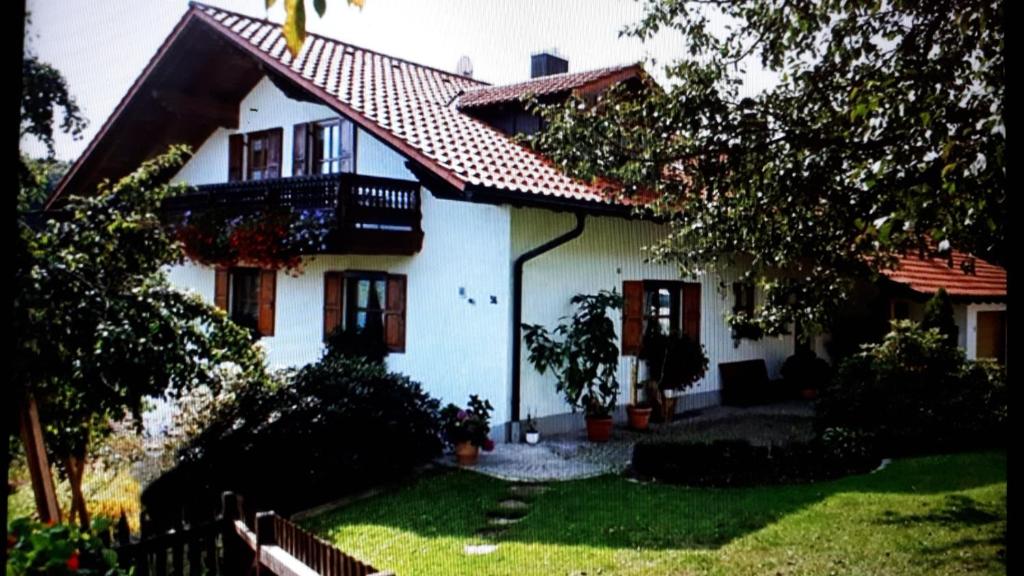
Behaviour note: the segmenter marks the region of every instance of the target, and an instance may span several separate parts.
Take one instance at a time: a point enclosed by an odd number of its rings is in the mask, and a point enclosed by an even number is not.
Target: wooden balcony
[[[344,173],[223,183],[197,186],[190,193],[167,199],[162,207],[170,216],[191,211],[216,209],[240,214],[278,207],[299,210],[330,209],[335,211],[337,227],[329,237],[326,248],[319,253],[332,254],[414,254],[422,248],[420,183],[413,181]]]

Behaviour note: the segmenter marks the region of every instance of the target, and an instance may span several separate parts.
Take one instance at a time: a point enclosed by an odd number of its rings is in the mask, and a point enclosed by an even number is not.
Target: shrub
[[[632,462],[633,470],[641,475],[666,482],[696,486],[738,486],[815,481],[872,470],[878,463],[870,443],[864,435],[832,432],[829,436],[819,437],[809,442],[788,444],[784,446],[757,446],[743,440],[720,440],[709,442],[684,442],[665,440],[640,441],[634,447]]]
[[[958,341],[958,333],[959,329],[955,321],[952,302],[944,288],[939,288],[933,296],[925,305],[921,325],[922,329],[936,328],[947,340],[947,345],[956,346]]]
[[[451,446],[463,442],[469,442],[488,451],[493,450],[494,442],[490,439],[489,414],[494,409],[488,400],[480,400],[476,394],[471,396],[466,410],[454,404],[449,404],[440,413],[443,424],[443,434],[446,441]]]
[[[405,376],[386,372],[382,366],[363,360],[331,355],[301,369],[289,379],[271,386],[242,388],[211,417],[203,430],[180,449],[180,464],[146,488],[142,503],[156,520],[185,507],[189,518],[205,518],[216,511],[221,491],[232,490],[245,496],[249,509],[274,509],[283,514],[400,477],[441,454],[439,403]]]
[[[706,374],[710,362],[702,345],[686,335],[676,331],[666,334],[662,333],[657,324],[652,322],[645,333],[639,357],[647,364],[649,378],[657,382],[661,391],[669,389],[684,390],[690,387]]]
[[[785,386],[789,392],[797,393],[801,390],[808,389],[818,390],[827,385],[832,374],[831,368],[825,360],[818,357],[813,350],[805,348],[799,350],[785,360],[781,368],[780,373],[785,382]]]
[[[130,571],[119,569],[116,552],[105,546],[100,537],[101,533],[109,535],[110,523],[105,520],[94,520],[91,530],[85,531],[73,524],[45,524],[26,518],[18,518],[10,524],[8,532],[8,556],[6,572],[7,576],[68,576],[76,574],[85,575],[92,574],[110,576],[127,575]]]
[[[842,362],[835,377],[818,398],[819,427],[842,427],[870,432],[891,455],[922,454],[1000,445],[1006,433],[1006,391],[1004,370],[990,362],[972,362],[937,329],[923,330],[911,321],[894,321],[890,332],[880,344],[865,345],[860,353],[851,356]]]
[[[344,329],[340,326],[331,332],[326,341],[326,354],[362,358],[372,363],[379,364],[383,363],[389,351],[385,342],[382,323],[370,321],[363,330]]]

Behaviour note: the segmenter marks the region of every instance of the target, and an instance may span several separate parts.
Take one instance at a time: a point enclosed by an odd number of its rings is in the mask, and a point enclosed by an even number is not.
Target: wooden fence
[[[198,576],[202,575],[249,576],[395,576],[389,572],[382,572],[348,555],[273,512],[257,512],[248,523],[241,497],[226,492],[223,496],[221,514],[214,520],[194,526],[184,526],[155,535],[146,535],[141,541],[131,542],[125,520],[120,525],[116,536],[119,561],[124,568],[135,567],[135,576]]]

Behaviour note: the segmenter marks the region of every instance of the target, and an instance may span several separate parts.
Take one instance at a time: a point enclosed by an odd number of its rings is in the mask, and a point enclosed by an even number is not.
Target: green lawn
[[[475,533],[486,525],[487,512],[508,495],[508,483],[469,472],[447,471],[419,479],[403,488],[309,520],[304,524],[381,570],[394,570],[399,576],[464,574],[479,575],[531,574],[596,575],[772,574],[875,574],[1005,574],[1006,462],[1004,453],[983,453],[898,460],[879,473],[814,484],[742,489],[700,489],[635,483],[613,476],[551,484],[548,491],[532,500],[528,516],[495,538],[481,538]],[[464,545],[495,542],[499,549],[488,555],[466,556]]]

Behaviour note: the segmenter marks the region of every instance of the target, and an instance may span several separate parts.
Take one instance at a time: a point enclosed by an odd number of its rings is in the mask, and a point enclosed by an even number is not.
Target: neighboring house
[[[551,101],[575,93],[586,98],[617,82],[641,82],[644,72],[637,64],[569,74],[565,60],[544,53],[533,57],[535,79],[501,87],[310,34],[297,59],[289,55],[278,24],[194,3],[58,187],[48,206],[59,205],[61,195],[90,192],[103,177],[119,178],[175,142],[190,144],[196,153],[172,180],[198,186],[198,193],[174,200],[177,208],[201,211],[215,202],[253,208],[270,201],[338,210],[342,221],[329,246],[308,259],[300,276],[251,268],[215,269],[188,262],[169,271],[172,283],[196,291],[260,333],[272,365],[302,365],[320,358],[325,334],[337,327],[379,322],[389,350],[388,368],[410,375],[441,401],[463,403],[474,393],[492,401],[498,438],[530,411],[547,431],[581,425],[556,392],[551,376],[538,376],[521,349],[520,322],[552,325],[570,312],[572,295],[614,288],[625,293],[627,313],[616,321],[622,349],[620,406],[626,402],[630,370],[644,322],[653,321],[691,333],[705,345],[712,364],[707,376],[677,404],[681,410],[719,402],[718,363],[763,358],[773,378],[794,347],[792,336],[733,343],[724,312],[752,304],[757,295],[748,290],[721,290],[717,275],[680,279],[675,266],[646,263],[640,249],[664,236],[665,226],[632,218],[627,207],[608,201],[597,189],[563,175],[548,161],[513,141],[510,134],[537,131],[541,123],[519,103],[528,93]],[[724,272],[726,284],[737,274]]]
[[[979,258],[973,258],[974,272],[968,275],[962,268],[970,256],[954,250],[945,255],[925,257],[915,254],[902,256],[896,269],[884,270],[881,280],[873,283],[866,280],[856,282],[852,298],[840,309],[835,333],[821,336],[815,351],[825,356],[851,353],[860,342],[879,340],[888,330],[892,319],[923,320],[926,302],[941,288],[945,289],[953,305],[954,320],[958,328],[958,345],[964,349],[969,359],[992,358],[1002,363],[1006,363],[1007,323],[1007,275],[1005,269]]]
[[[915,255],[902,257],[898,269],[886,271],[887,281],[883,289],[886,298],[889,318],[905,318],[919,321],[923,318],[924,304],[940,288],[944,288],[953,302],[954,318],[959,329],[958,345],[965,350],[968,358],[993,358],[1002,363],[1006,362],[1007,324],[1007,278],[1005,269],[978,258],[974,259],[974,274],[965,274],[961,268],[968,256],[953,250],[948,257],[924,258]]]

